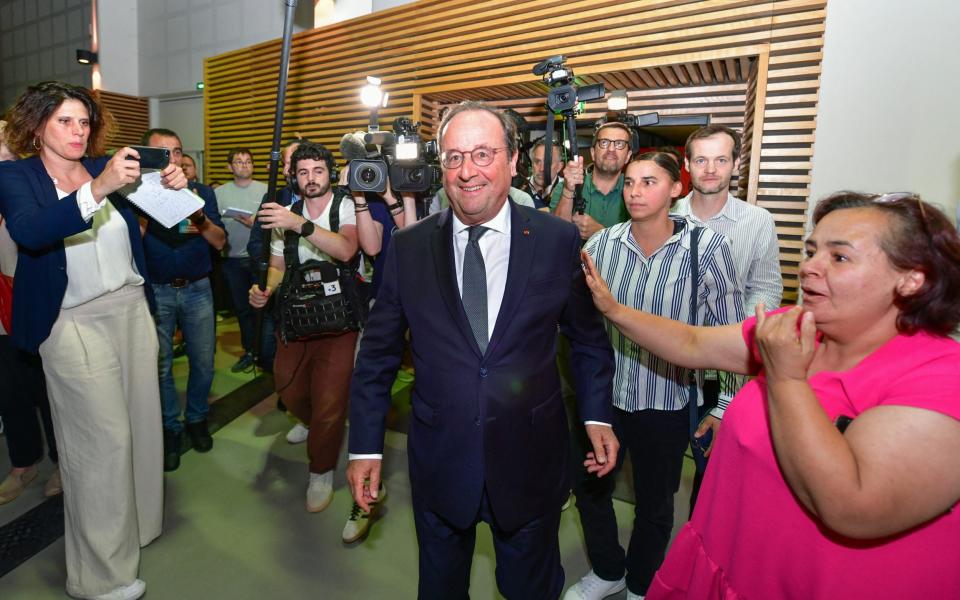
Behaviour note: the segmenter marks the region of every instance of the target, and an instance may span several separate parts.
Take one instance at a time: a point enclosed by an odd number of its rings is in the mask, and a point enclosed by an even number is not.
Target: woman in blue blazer
[[[27,159],[0,164],[0,210],[19,249],[14,296],[13,339],[17,346],[42,356],[59,449],[65,501],[67,592],[76,598],[135,599],[143,595],[145,584],[137,578],[140,548],[160,535],[162,522],[162,442],[156,362],[157,340],[149,309],[140,227],[132,206],[114,192],[139,178],[140,168],[136,151],[124,147],[111,158],[88,158],[102,155],[111,118],[87,89],[63,83],[45,82],[28,88],[10,111],[8,146]],[[186,186],[181,168],[171,165],[162,171],[163,184],[176,190]]]

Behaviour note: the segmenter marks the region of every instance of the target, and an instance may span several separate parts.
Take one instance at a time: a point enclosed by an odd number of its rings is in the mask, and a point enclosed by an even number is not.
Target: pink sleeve
[[[891,383],[882,396],[878,404],[907,406],[926,409],[945,414],[960,420],[960,345],[950,340],[920,335],[915,335],[912,340],[915,352],[921,356],[918,364]]]

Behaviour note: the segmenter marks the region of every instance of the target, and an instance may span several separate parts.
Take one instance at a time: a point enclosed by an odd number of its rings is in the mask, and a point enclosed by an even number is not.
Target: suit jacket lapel
[[[529,223],[529,219],[520,213],[516,205],[511,200],[510,205],[511,231],[510,254],[507,278],[503,297],[495,325],[487,350],[488,355],[494,351],[509,327],[509,315],[513,315],[518,309],[524,294],[533,260],[536,254],[536,233]]]
[[[456,324],[474,352],[479,356],[480,352],[463,307],[456,278],[456,270],[454,257],[453,234],[453,227],[449,208],[442,213],[432,234],[431,242],[437,281],[440,294],[450,313],[452,319]]]

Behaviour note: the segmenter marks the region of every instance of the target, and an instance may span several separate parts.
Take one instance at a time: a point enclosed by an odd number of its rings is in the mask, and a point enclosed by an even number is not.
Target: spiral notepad
[[[204,207],[204,201],[187,188],[179,190],[172,190],[161,186],[159,172],[151,172],[143,174],[138,182],[125,187],[120,190],[129,200],[149,216],[167,228],[173,227],[192,214]]]

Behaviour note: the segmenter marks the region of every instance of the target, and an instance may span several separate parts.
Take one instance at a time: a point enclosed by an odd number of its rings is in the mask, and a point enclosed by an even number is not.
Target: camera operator
[[[631,132],[628,126],[619,122],[607,122],[595,131],[590,151],[593,162],[592,172],[585,174],[582,156],[564,166],[564,179],[563,190],[558,199],[551,199],[551,209],[554,214],[575,224],[580,231],[582,239],[586,240],[599,230],[630,219],[623,202],[623,169],[633,154],[630,147]],[[584,215],[573,214],[573,201],[576,184],[583,184],[582,191],[585,209]]]
[[[305,341],[292,341],[278,346],[274,368],[277,391],[284,403],[297,418],[310,426],[307,442],[309,462],[309,482],[306,494],[307,512],[320,512],[329,505],[333,494],[333,474],[344,432],[348,391],[357,336],[356,330]],[[265,202],[257,215],[263,227],[274,230],[266,290],[254,284],[249,291],[249,303],[256,308],[264,307],[273,291],[281,283],[286,267],[284,256],[284,229],[299,233],[297,253],[301,263],[311,260],[348,262],[359,252],[353,203],[340,201],[338,209],[339,229],[331,232],[331,215],[335,194],[329,177],[335,166],[332,153],[322,145],[305,141],[292,153],[290,171],[294,174],[302,202],[302,216],[275,202]]]

